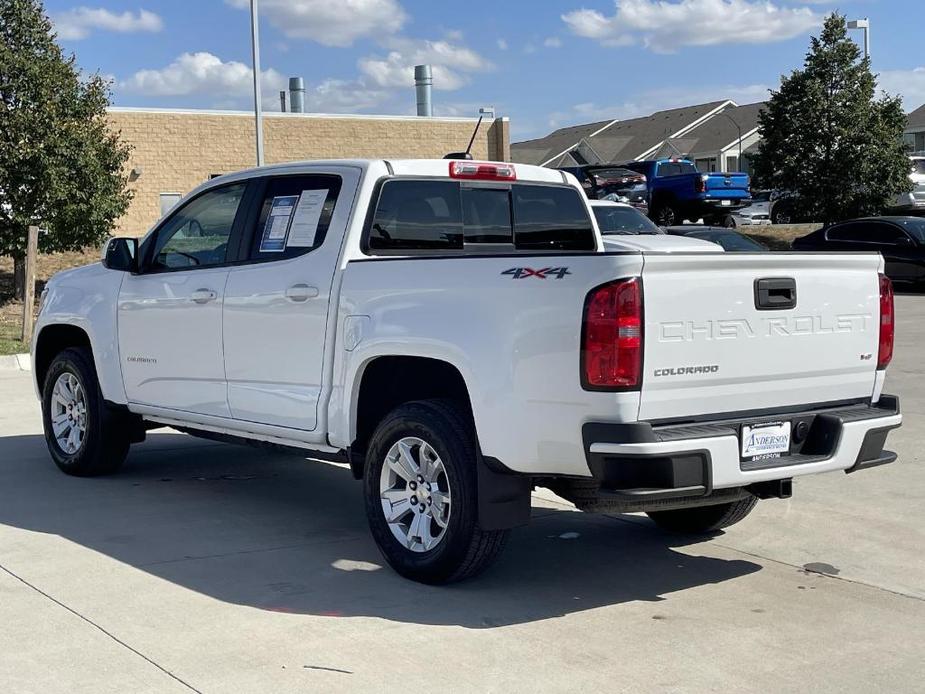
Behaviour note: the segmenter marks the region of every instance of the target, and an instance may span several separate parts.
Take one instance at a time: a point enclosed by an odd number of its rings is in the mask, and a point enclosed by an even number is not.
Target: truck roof
[[[433,159],[325,159],[323,160],[306,160],[287,162],[246,169],[218,177],[211,181],[247,178],[268,174],[298,172],[300,169],[327,165],[356,167],[365,170],[375,164],[390,166],[396,175],[411,175],[449,177],[449,164],[453,161],[471,161],[467,160]],[[516,180],[524,180],[542,182],[564,182],[563,173],[557,170],[534,165],[486,160],[470,160],[474,163],[490,163],[514,167],[516,174]]]

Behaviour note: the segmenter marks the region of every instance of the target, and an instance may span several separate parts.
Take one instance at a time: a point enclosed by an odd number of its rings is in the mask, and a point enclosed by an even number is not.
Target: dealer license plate
[[[742,426],[741,437],[741,458],[749,460],[777,457],[788,454],[790,449],[791,422],[774,422]]]
[[[720,201],[721,206],[727,206],[731,205],[731,200],[730,200],[725,199]]]

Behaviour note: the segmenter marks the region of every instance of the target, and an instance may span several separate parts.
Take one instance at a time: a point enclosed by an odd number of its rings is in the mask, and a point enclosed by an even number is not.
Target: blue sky
[[[658,0],[473,0],[450,2],[410,0],[260,0],[264,104],[278,110],[278,92],[292,74],[306,79],[308,107],[315,112],[414,113],[412,66],[419,61],[435,65],[435,112],[439,115],[475,115],[480,106],[491,105],[512,120],[512,140],[541,136],[561,125],[646,114],[659,109],[725,98],[747,103],[762,100],[783,74],[800,65],[811,36],[827,12],[837,9],[853,18],[870,17],[873,66],[886,90],[904,95],[907,111],[925,103],[925,57],[921,49],[921,0]],[[246,0],[45,0],[64,48],[75,53],[81,68],[112,77],[115,105],[206,108],[250,108],[250,27]]]

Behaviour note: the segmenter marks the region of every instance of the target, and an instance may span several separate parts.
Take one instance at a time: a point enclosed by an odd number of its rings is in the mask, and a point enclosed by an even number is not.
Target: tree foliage
[[[819,37],[813,37],[803,67],[782,78],[780,89],[774,92],[758,119],[762,138],[753,160],[757,185],[791,193],[796,215],[827,223],[855,216],[879,214],[897,194],[910,189],[910,164],[902,140],[905,119],[900,98],[887,95],[876,98],[876,77],[871,73],[869,59],[862,59],[857,45],[848,38],[845,17],[834,13],[826,19]]]
[[[0,0],[0,254],[23,258],[29,224],[37,224],[47,232],[40,235],[40,250],[47,252],[80,249],[102,241],[131,201],[123,168],[131,150],[108,128],[105,115],[110,96],[109,83],[96,73],[85,78],[75,65],[75,57],[63,55],[40,0]]]

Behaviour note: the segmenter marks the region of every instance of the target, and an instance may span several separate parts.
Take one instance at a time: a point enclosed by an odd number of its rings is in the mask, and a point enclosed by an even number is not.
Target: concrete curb
[[[22,354],[6,355],[0,355],[0,370],[12,370],[31,371],[31,358],[29,353]]]

